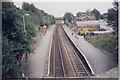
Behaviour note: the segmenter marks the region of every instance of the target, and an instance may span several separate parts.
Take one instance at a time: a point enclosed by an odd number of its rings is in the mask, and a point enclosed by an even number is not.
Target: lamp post
[[[23,16],[23,20],[24,28],[24,32],[26,32],[25,21],[25,16],[29,16],[31,14],[24,14]]]
[[[24,33],[26,33],[25,20],[25,16],[29,16],[31,14],[24,14],[23,17],[23,23],[24,29]],[[22,70],[23,67],[21,62],[20,61],[21,67],[21,74],[23,78],[26,78],[25,75]],[[27,57],[27,53],[25,53],[26,55]],[[22,57],[24,57],[23,55]],[[26,37],[25,38],[26,40]]]
[[[25,14],[23,15],[23,19],[24,29],[24,33],[26,34],[27,30],[26,32],[25,21],[25,16],[29,16],[31,14]],[[27,60],[27,52],[26,54],[26,62]],[[25,35],[25,39],[26,39],[26,35]]]

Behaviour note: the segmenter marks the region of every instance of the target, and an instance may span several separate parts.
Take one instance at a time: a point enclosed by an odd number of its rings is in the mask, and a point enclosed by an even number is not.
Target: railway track
[[[51,62],[50,67],[50,76],[59,77],[65,77],[64,71],[66,71],[64,69],[62,56],[61,53],[61,47],[60,49],[61,45],[60,47],[59,36],[58,38],[59,35],[57,33],[58,31],[57,26],[53,36],[53,39],[51,52],[50,64]]]
[[[73,45],[73,43],[72,45],[69,39],[65,33],[62,27],[60,26],[62,25],[57,25],[56,28],[55,33],[54,31],[52,46],[51,50],[50,63],[50,76],[53,77],[78,77],[85,78],[83,77],[87,78],[91,76],[91,74],[89,70],[90,69],[87,69],[86,65],[82,62],[85,62],[81,60],[79,54],[78,56],[78,51],[76,51]]]
[[[90,76],[90,72],[86,69],[86,65],[85,67],[82,61],[77,54],[77,51],[76,51],[68,38],[62,28],[61,29],[61,34],[64,35],[60,37],[63,37],[63,40],[65,44],[64,43],[65,48],[67,51],[68,57],[69,57],[71,61],[71,65],[72,65],[77,77],[81,77],[81,78],[85,77],[85,78]],[[79,52],[79,54],[80,54],[80,53]]]

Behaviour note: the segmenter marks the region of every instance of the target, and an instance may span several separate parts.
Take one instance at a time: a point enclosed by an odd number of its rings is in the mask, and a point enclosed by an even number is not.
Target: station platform
[[[97,48],[95,47],[87,41],[85,40],[83,36],[80,36],[73,32],[72,30],[73,29],[71,29],[65,25],[63,25],[63,28],[66,33],[68,36],[76,46],[82,53],[88,63],[88,64],[91,68],[94,74],[97,75],[105,72],[115,67],[115,65],[114,65],[112,60],[107,56],[109,55],[107,55]],[[73,36],[72,34],[73,33]]]
[[[55,25],[53,25],[49,27],[45,35],[42,36],[41,40],[38,40],[36,43],[34,53],[30,55],[30,56],[27,62],[24,62],[22,67],[23,71],[23,73],[24,73],[26,77],[31,78],[43,78],[47,73],[47,68],[48,70],[47,65],[48,57],[49,55],[50,45],[52,41],[53,34],[55,29]]]

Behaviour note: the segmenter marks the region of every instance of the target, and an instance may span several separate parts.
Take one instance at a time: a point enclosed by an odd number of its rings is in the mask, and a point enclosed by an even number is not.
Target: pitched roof
[[[85,17],[81,17],[81,19],[87,18],[91,19],[95,19],[93,17],[89,16],[83,16]]]
[[[93,26],[100,25],[100,22],[95,20],[90,20],[92,21],[78,21],[76,22],[77,26],[81,27],[80,26],[82,27],[85,26]]]
[[[79,16],[81,17],[77,17],[74,19],[81,20],[85,18],[94,19],[96,18],[93,16]]]

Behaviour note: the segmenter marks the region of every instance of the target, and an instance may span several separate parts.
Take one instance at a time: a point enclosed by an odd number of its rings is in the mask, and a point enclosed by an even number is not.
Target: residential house
[[[95,20],[94,16],[90,14],[90,11],[85,11],[87,12],[78,12],[76,18],[75,17],[76,21],[84,21]]]

